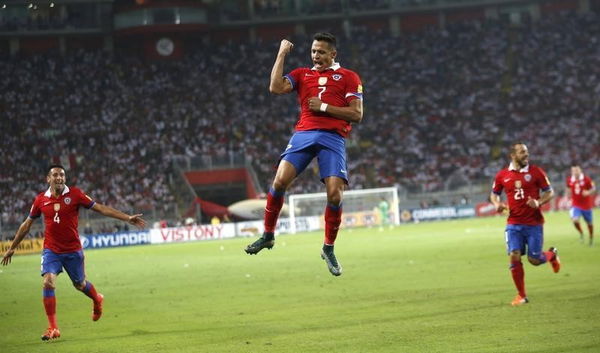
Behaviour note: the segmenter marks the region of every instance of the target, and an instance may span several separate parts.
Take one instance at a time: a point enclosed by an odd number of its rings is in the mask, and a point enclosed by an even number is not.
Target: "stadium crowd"
[[[506,163],[505,148],[514,139],[528,142],[533,161],[549,171],[551,180],[561,184],[570,162],[579,161],[586,170],[600,172],[600,18],[596,13],[579,15],[566,14],[517,27],[500,22],[468,22],[398,37],[354,27],[351,38],[339,37],[339,62],[360,73],[365,89],[365,116],[362,124],[355,127],[348,142],[351,189],[397,184],[411,191],[433,191],[468,180],[490,179]],[[133,56],[82,51],[62,57],[54,54],[0,59],[2,75],[0,82],[1,147],[0,168],[0,206],[3,225],[22,221],[35,194],[45,189],[44,169],[50,162],[62,162],[67,168],[67,184],[75,184],[103,203],[122,209],[160,209],[176,202],[168,187],[172,161],[178,156],[224,156],[231,152],[243,152],[256,170],[263,188],[270,184],[279,155],[287,143],[297,117],[296,95],[274,96],[268,92],[269,75],[279,45],[278,41],[200,47],[178,62],[152,62]],[[310,37],[295,37],[295,48],[285,64],[286,70],[309,65]],[[293,185],[291,192],[323,191],[314,163]]]

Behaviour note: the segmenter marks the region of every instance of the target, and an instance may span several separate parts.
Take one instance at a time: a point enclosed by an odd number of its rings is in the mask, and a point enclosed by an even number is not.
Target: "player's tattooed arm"
[[[347,121],[351,123],[359,123],[362,121],[363,113],[363,105],[361,99],[355,99],[350,102],[349,106],[345,107],[341,107],[335,106],[328,104],[323,107],[322,104],[324,103],[317,97],[311,97],[308,102],[310,110],[314,112],[325,112],[330,115],[341,120]]]
[[[527,205],[530,207],[534,208],[538,208],[552,199],[554,195],[554,191],[551,187],[550,189],[542,193],[541,197],[537,200],[530,197],[528,197]]]
[[[280,44],[279,52],[278,53],[270,75],[270,84],[269,89],[271,93],[279,94],[290,93],[293,89],[292,85],[283,75],[283,69],[285,56],[290,52],[293,47],[293,43],[285,39],[283,39]]]

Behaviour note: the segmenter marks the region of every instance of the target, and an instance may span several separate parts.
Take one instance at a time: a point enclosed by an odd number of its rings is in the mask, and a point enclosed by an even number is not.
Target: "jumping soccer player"
[[[312,68],[297,68],[283,76],[284,58],[291,51],[293,44],[287,40],[282,40],[270,77],[270,93],[283,94],[296,90],[301,111],[294,133],[281,157],[273,183],[268,193],[264,219],[264,232],[261,238],[245,248],[247,254],[256,254],[264,248],[272,249],[274,242],[274,233],[277,220],[284,201],[284,193],[293,180],[305,169],[314,157],[318,159],[321,181],[325,184],[327,196],[327,204],[325,208],[325,238],[321,254],[332,274],[338,276],[342,274],[342,269],[334,253],[334,246],[341,220],[343,191],[348,182],[348,174],[346,161],[345,138],[351,131],[353,123],[360,123],[363,116],[362,85],[359,76],[354,72],[341,67],[335,60],[337,55],[336,38],[330,33],[318,33],[314,35],[311,50]]]
[[[543,227],[544,219],[540,207],[551,200],[554,194],[553,190],[545,173],[541,168],[528,163],[529,156],[527,146],[523,143],[519,142],[511,145],[510,152],[511,162],[508,168],[503,169],[496,175],[490,199],[499,213],[508,208],[509,212],[505,233],[512,277],[518,292],[511,304],[515,307],[529,302],[525,289],[524,270],[521,260],[522,255],[527,251],[528,259],[530,263],[536,266],[549,262],[554,272],[558,273],[560,269],[560,263],[557,249],[552,247],[547,251],[543,252]],[[508,206],[501,200],[500,195],[504,189],[507,196]]]
[[[567,195],[572,199],[572,206],[570,211],[570,215],[574,225],[580,235],[581,242],[584,242],[584,235],[579,220],[582,215],[587,224],[589,233],[589,245],[593,246],[593,224],[592,211],[595,191],[596,191],[594,183],[589,176],[583,174],[581,167],[575,163],[571,168],[571,176],[567,178],[566,182],[567,190]]]
[[[145,221],[141,218],[141,214],[129,215],[105,205],[95,202],[80,189],[66,186],[65,168],[60,165],[53,165],[49,167],[46,179],[49,186],[48,190],[37,195],[33,203],[28,217],[20,226],[11,245],[4,255],[1,262],[5,266],[11,263],[11,259],[18,245],[28,233],[34,220],[43,214],[45,226],[41,274],[43,278],[43,302],[48,320],[49,326],[41,338],[45,341],[60,337],[60,331],[57,324],[56,315],[55,285],[57,276],[65,269],[75,287],[93,300],[93,310],[92,317],[93,321],[99,320],[102,314],[103,295],[97,292],[93,284],[86,279],[84,268],[84,257],[78,232],[78,222],[79,210],[81,206],[95,211],[103,215],[124,221],[141,228],[145,228]]]

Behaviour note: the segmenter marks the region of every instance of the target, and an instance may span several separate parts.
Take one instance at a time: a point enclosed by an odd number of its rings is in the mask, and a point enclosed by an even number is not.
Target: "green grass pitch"
[[[91,322],[91,300],[72,288],[66,273],[59,276],[57,290],[57,315],[62,337],[52,342],[41,342],[40,337],[46,325],[41,296],[41,278],[39,274],[39,256],[15,256],[11,265],[0,268],[0,352],[398,352],[600,352],[600,244],[592,248],[580,243],[566,213],[548,213],[545,228],[545,247],[556,245],[564,266],[559,274],[554,274],[548,264],[537,267],[525,263],[526,282],[530,303],[516,308],[508,305],[516,292],[510,276],[504,242],[504,218],[500,217],[403,225],[394,229],[342,229],[335,250],[345,273],[337,278],[330,275],[319,255],[322,238],[321,232],[279,237],[273,250],[250,256],[242,252],[250,238],[207,242],[94,250],[86,251],[86,272],[91,282],[105,295],[104,315],[99,322]]]

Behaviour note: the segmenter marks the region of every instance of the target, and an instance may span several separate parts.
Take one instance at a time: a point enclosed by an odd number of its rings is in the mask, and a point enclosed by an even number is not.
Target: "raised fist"
[[[293,44],[293,43],[285,39],[283,39],[280,44],[279,53],[282,54],[286,55],[290,52],[294,45]]]

